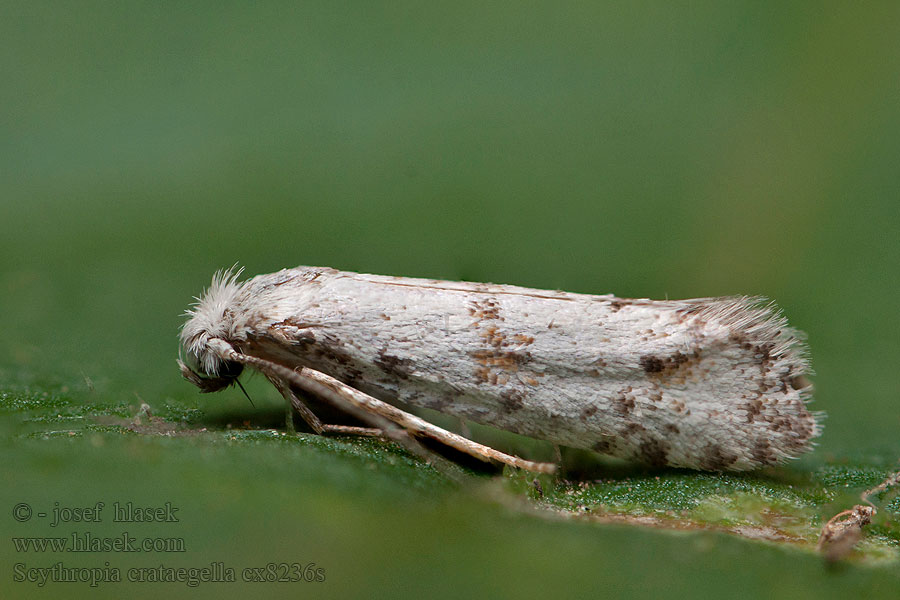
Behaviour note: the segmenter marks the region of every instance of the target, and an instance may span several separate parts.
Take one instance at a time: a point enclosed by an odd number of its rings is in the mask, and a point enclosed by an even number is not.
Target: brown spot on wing
[[[665,367],[663,361],[657,357],[649,355],[640,356],[640,366],[648,373],[660,373]]]
[[[506,410],[510,412],[521,409],[524,405],[524,395],[522,392],[515,390],[505,390],[500,393],[500,403]]]
[[[483,320],[504,320],[500,313],[499,303],[493,298],[486,298],[474,301],[469,309],[470,314],[477,322]]]
[[[622,415],[626,415],[631,413],[635,406],[635,398],[632,393],[632,386],[627,386],[619,391],[612,401],[615,409]]]
[[[280,322],[275,323],[269,327],[280,328],[287,328],[304,329],[317,327],[321,327],[321,323],[306,321],[304,321],[296,317],[290,317]]]
[[[530,353],[523,353],[506,351],[490,350],[477,350],[470,353],[470,356],[483,366],[497,368],[515,372],[520,366],[528,361],[531,357]]]
[[[639,432],[647,430],[644,426],[638,423],[634,422],[627,422],[624,428],[622,428],[622,433],[623,437],[628,437],[633,435]]]
[[[763,403],[759,398],[754,398],[741,407],[747,412],[747,422],[752,423],[755,421],[756,417],[760,415],[762,411]]]
[[[591,446],[591,449],[602,454],[611,454],[615,451],[617,444],[616,438],[611,436],[603,436],[601,439]]]
[[[414,363],[411,359],[403,358],[393,355],[387,353],[387,346],[379,351],[378,356],[374,359],[374,363],[384,372],[402,379],[409,379],[411,372],[411,368]]]
[[[663,466],[668,464],[667,454],[668,454],[669,445],[663,440],[648,437],[642,441],[639,447],[639,457],[645,462],[653,466]]]
[[[498,347],[507,345],[506,342],[506,335],[500,331],[497,326],[492,325],[485,328],[479,335],[491,346]]]
[[[689,353],[676,352],[668,356],[642,355],[639,360],[640,365],[647,375],[657,382],[666,382],[677,385],[683,385],[686,378],[692,375],[692,367],[701,362],[701,353],[699,349]]]
[[[631,304],[632,302],[627,300],[621,299],[615,299],[611,301],[610,300],[609,305],[612,312],[618,312],[623,307]]]
[[[580,418],[583,422],[592,416],[597,413],[598,409],[597,405],[589,405],[582,410],[580,414]]]
[[[703,455],[700,458],[699,464],[702,469],[713,471],[721,471],[726,469],[733,464],[738,459],[738,455],[723,448],[717,444],[710,444],[705,447]]]
[[[771,447],[769,440],[763,437],[758,438],[751,451],[751,455],[756,461],[762,465],[768,465],[775,464],[777,460],[776,456]]]

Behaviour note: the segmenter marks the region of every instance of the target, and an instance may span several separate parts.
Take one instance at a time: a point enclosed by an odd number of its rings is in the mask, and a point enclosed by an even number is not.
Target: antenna
[[[234,379],[234,381],[238,386],[247,398],[251,405],[255,408],[255,404],[252,401],[252,400],[241,383],[238,379]]]

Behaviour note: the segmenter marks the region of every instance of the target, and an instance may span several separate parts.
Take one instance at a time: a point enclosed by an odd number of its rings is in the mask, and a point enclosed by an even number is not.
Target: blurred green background
[[[3,2],[0,10],[0,393],[19,400],[55,398],[70,404],[201,408],[200,425],[215,414],[255,414],[237,392],[202,397],[179,376],[174,364],[181,313],[217,269],[239,261],[251,275],[302,264],[386,274],[486,281],[651,299],[758,293],[777,300],[793,325],[807,332],[816,376],[815,409],[829,413],[813,462],[854,456],[892,464],[900,455],[900,321],[897,317],[900,263],[900,5],[784,2],[636,3],[457,3]],[[191,523],[180,530],[196,548],[183,562],[297,560],[327,563],[329,582],[303,594],[385,593],[517,597],[575,589],[607,594],[685,590],[719,596],[736,586],[761,593],[774,583],[794,598],[898,584],[877,571],[826,573],[811,556],[788,560],[797,579],[765,576],[785,567],[785,551],[732,539],[680,536],[630,528],[588,527],[494,514],[426,472],[408,480],[388,466],[370,471],[363,459],[310,449],[205,444],[202,440],[117,440],[101,434],[40,443],[29,438],[20,403],[2,411],[4,513],[17,501],[72,503],[144,498],[148,504],[179,501]],[[70,594],[87,588],[14,585],[5,555],[0,590]],[[277,412],[278,398],[257,378],[250,387],[258,406]],[[200,598],[239,590],[210,585],[190,590]],[[165,589],[147,584],[128,592],[151,595]],[[275,587],[249,586],[253,593],[275,593]],[[21,525],[0,516],[4,531]]]

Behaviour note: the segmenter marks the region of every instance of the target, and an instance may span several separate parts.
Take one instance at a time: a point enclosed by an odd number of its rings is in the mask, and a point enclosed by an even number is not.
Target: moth
[[[781,463],[809,450],[821,430],[819,415],[806,409],[813,389],[806,377],[809,367],[802,334],[790,327],[777,309],[759,298],[735,297],[659,301],[541,290],[515,286],[374,275],[303,266],[238,281],[240,271],[222,270],[187,312],[180,338],[189,366],[179,360],[182,375],[205,392],[218,391],[235,382],[245,366],[262,372],[317,433],[368,433],[373,429],[436,439],[476,456],[538,471],[553,471],[553,465],[510,456],[444,430],[390,404],[396,400],[549,442],[651,464],[715,471],[743,471]],[[371,429],[323,424],[302,399],[311,393],[372,424]]]

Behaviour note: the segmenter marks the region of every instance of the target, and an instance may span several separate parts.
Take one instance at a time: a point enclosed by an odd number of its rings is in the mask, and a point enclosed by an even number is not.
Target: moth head
[[[210,341],[215,339],[228,340],[233,336],[235,315],[239,312],[239,304],[244,285],[236,281],[241,272],[233,268],[217,272],[213,277],[210,287],[201,294],[185,315],[188,319],[183,326],[180,335],[181,346],[188,363],[178,360],[179,367],[184,378],[200,388],[201,392],[211,392],[218,391],[234,383],[243,370],[243,365],[237,362],[225,360],[210,347]]]
[[[206,393],[219,391],[235,383],[243,370],[243,365],[233,361],[222,361],[218,372],[214,374],[202,373],[189,366],[179,359],[178,364],[183,377],[190,382],[200,388],[201,393]]]

